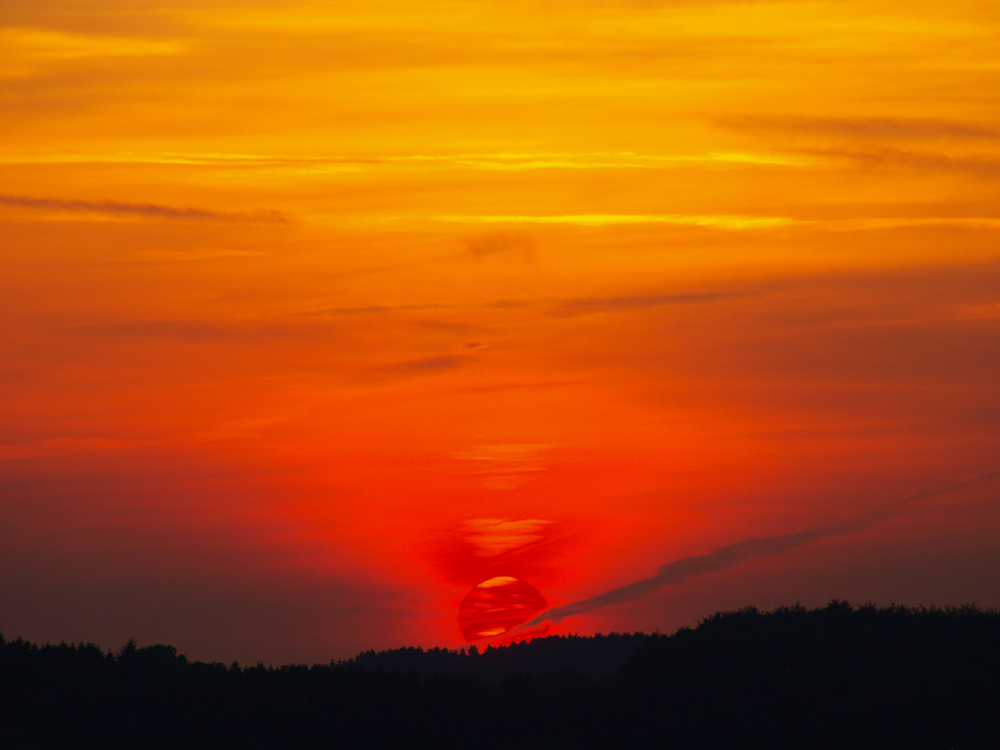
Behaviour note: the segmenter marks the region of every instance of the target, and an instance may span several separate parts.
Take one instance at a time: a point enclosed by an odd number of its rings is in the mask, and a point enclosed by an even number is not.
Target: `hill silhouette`
[[[322,665],[252,666],[192,662],[166,644],[141,647],[132,641],[115,654],[91,644],[40,645],[0,638],[0,748],[15,750],[114,748],[526,748],[994,748],[1000,733],[1000,613],[969,606],[949,609],[861,606],[835,601],[820,609],[789,607],[765,613],[752,608],[717,614],[673,634],[550,637],[475,653],[441,650],[398,649]]]
[[[371,651],[365,652],[350,660],[339,662],[342,667],[405,672],[412,670],[423,676],[440,675],[469,675],[486,682],[497,682],[514,674],[535,675],[557,672],[574,672],[584,677],[599,678],[613,674],[648,636],[642,633],[628,634],[611,633],[586,637],[575,635],[545,637],[498,647],[488,646],[481,651],[476,647],[460,651],[436,648],[427,650],[412,647],[379,652]]]

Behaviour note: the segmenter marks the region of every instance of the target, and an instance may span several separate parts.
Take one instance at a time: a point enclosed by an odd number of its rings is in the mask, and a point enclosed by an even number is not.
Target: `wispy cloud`
[[[557,622],[569,616],[581,614],[624,602],[640,599],[665,586],[682,582],[695,576],[727,569],[749,559],[780,554],[820,539],[852,534],[869,527],[880,520],[900,515],[916,502],[978,484],[1000,476],[1000,471],[993,471],[944,487],[918,493],[853,517],[817,525],[795,532],[767,537],[752,538],[718,548],[706,554],[675,560],[659,567],[656,575],[616,588],[593,597],[550,609],[540,614],[522,627],[532,627],[546,620]]]
[[[477,260],[482,260],[493,256],[512,257],[527,262],[533,261],[535,248],[533,238],[528,234],[513,232],[497,232],[466,238],[463,242],[469,254]]]
[[[549,381],[531,381],[523,382],[501,383],[477,386],[472,386],[453,389],[457,393],[481,393],[550,388],[560,388],[577,386],[586,381],[580,380],[553,380]]]
[[[797,220],[786,217],[768,217],[741,215],[693,215],[671,214],[571,214],[567,215],[448,215],[434,217],[437,221],[454,223],[483,224],[543,224],[588,226],[593,227],[636,224],[664,224],[682,226],[693,226],[713,229],[734,230],[778,228],[798,224]]]
[[[1000,159],[988,154],[950,154],[946,153],[888,148],[854,149],[828,149],[813,151],[817,155],[845,159],[870,167],[897,167],[925,172],[931,170],[971,173],[992,176],[1000,174]]]
[[[81,326],[66,329],[66,333],[121,337],[136,337],[162,339],[170,339],[189,342],[205,342],[253,339],[274,337],[281,338],[293,336],[297,332],[291,327],[274,325],[264,326],[222,324],[193,320],[152,320],[128,323]]]
[[[108,35],[95,35],[65,32],[41,28],[8,27],[0,29],[0,51],[2,55],[0,66],[0,77],[13,77],[31,75],[40,64],[73,61],[89,58],[129,57],[178,54],[187,48],[186,43],[176,40],[149,39]]]
[[[945,138],[958,139],[991,139],[1000,138],[1000,130],[975,124],[937,119],[875,118],[852,118],[785,116],[770,117],[754,116],[716,118],[716,124],[736,130],[763,130],[839,136],[855,138],[888,139],[912,138],[917,139]]]
[[[221,222],[286,223],[288,219],[278,211],[264,210],[249,212],[221,212],[203,208],[177,207],[146,203],[128,203],[116,201],[92,201],[26,197],[0,194],[0,205],[39,211],[85,215],[89,214],[110,217],[129,217],[155,219],[208,221]]]
[[[392,368],[398,370],[416,372],[436,371],[450,369],[459,366],[462,362],[464,358],[453,355],[442,355],[432,357],[396,363]]]
[[[995,230],[1000,229],[1000,216],[996,217],[869,217],[853,219],[839,219],[816,222],[824,229],[834,231],[857,231],[914,227],[957,227],[971,229]]]
[[[595,312],[607,312],[635,310],[661,306],[704,304],[724,300],[748,296],[744,293],[713,292],[715,293],[689,293],[608,297],[578,298],[563,300],[558,303],[559,308],[566,314],[583,314]]]
[[[664,169],[696,166],[721,167],[748,165],[796,167],[812,165],[817,159],[803,154],[783,154],[767,152],[716,152],[685,154],[661,154],[630,152],[560,153],[508,153],[504,152],[419,154],[396,154],[318,155],[294,157],[263,154],[198,152],[30,152],[19,151],[0,154],[0,164],[85,164],[96,163],[170,165],[315,174],[353,172],[366,169],[387,168],[413,170],[471,169],[493,171],[524,171],[542,169],[596,170],[601,169]]]
[[[753,290],[737,291],[707,291],[597,297],[513,299],[494,300],[481,306],[488,309],[507,310],[536,307],[544,307],[562,316],[584,315],[593,313],[638,310],[662,306],[709,304],[715,302],[745,298],[759,293]],[[386,305],[381,304],[324,308],[295,313],[288,317],[323,317],[386,316],[400,313],[434,311],[457,311],[470,308],[448,304],[426,303],[420,304]],[[469,341],[462,345],[465,349],[476,350],[487,347],[483,342]],[[421,321],[422,325],[453,327],[461,324]],[[434,361],[440,358],[430,358]]]
[[[453,305],[439,304],[419,304],[387,305],[375,304],[371,305],[348,307],[332,307],[295,313],[296,316],[338,316],[383,315],[400,312],[437,310],[445,310],[452,309]]]
[[[0,153],[0,164],[108,164],[202,166],[214,168],[251,169],[271,170],[281,169],[311,173],[329,171],[353,171],[360,167],[386,163],[388,159],[382,156],[336,156],[293,157],[262,154],[199,152],[176,152],[164,151],[142,152],[123,151],[109,152],[34,152],[21,149],[13,152]]]
[[[543,539],[545,527],[555,523],[551,520],[533,518],[516,520],[497,518],[479,518],[465,520],[462,524],[466,532],[465,539],[475,547],[477,557],[491,557],[519,548]]]
[[[676,306],[706,304],[749,297],[760,293],[756,291],[719,291],[717,292],[684,292],[660,294],[567,298],[523,299],[498,300],[490,303],[489,307],[503,310],[536,307],[545,307],[557,315],[568,317],[606,312],[623,312],[665,306]]]
[[[544,451],[552,446],[541,444],[502,444],[500,445],[481,445],[453,454],[453,458],[478,464],[479,468],[473,472],[484,475],[483,485],[494,490],[512,490],[527,482],[531,474],[545,470]]]
[[[24,444],[0,444],[0,459],[15,460],[22,459],[43,458],[130,449],[137,446],[136,442],[107,438],[95,438],[51,438]]]
[[[384,161],[423,166],[462,167],[488,170],[511,171],[546,169],[662,169],[692,166],[718,167],[748,165],[796,167],[810,164],[813,160],[806,156],[763,152],[716,152],[680,154],[664,154],[629,152],[537,153],[498,153],[423,155],[411,155],[388,157]]]

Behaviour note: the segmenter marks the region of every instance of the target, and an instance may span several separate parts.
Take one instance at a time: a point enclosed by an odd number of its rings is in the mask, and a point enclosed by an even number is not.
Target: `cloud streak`
[[[872,167],[891,166],[923,172],[934,171],[946,171],[985,175],[993,177],[1000,173],[1000,161],[990,155],[964,155],[960,156],[922,151],[913,151],[890,148],[868,150],[833,149],[815,153],[823,156],[849,159],[863,166]]]
[[[107,438],[52,438],[24,444],[0,444],[0,460],[9,460],[43,458],[130,449],[136,447],[136,442]]]
[[[277,223],[287,223],[287,218],[278,211],[266,210],[251,212],[220,212],[208,209],[187,207],[182,208],[148,203],[127,203],[115,201],[93,201],[38,198],[0,194],[0,205],[39,211],[81,214],[96,214],[104,216],[178,220],[193,220],[222,222]]]
[[[541,169],[595,170],[600,169],[655,169],[726,166],[755,166],[796,167],[813,165],[816,159],[803,155],[766,152],[715,152],[675,154],[624,152],[570,153],[488,153],[422,154],[397,155],[377,153],[358,155],[291,157],[268,154],[239,154],[184,152],[126,152],[96,153],[92,152],[34,153],[19,151],[15,153],[0,153],[0,164],[92,164],[171,165],[236,169],[241,170],[284,171],[311,175],[329,173],[350,173],[371,169],[445,170],[468,169],[491,171],[525,171]]]
[[[292,314],[298,317],[323,316],[340,316],[383,315],[402,312],[421,311],[432,310],[436,311],[453,309],[453,305],[441,304],[419,304],[389,305],[373,304],[373,305],[350,307],[333,307],[306,311]]]
[[[435,217],[437,221],[452,223],[481,224],[539,224],[572,225],[594,227],[639,224],[662,224],[680,226],[692,226],[712,229],[733,230],[779,228],[797,224],[795,219],[784,217],[737,215],[630,214],[570,214],[566,215],[451,215]]]
[[[186,50],[187,44],[178,40],[163,40],[107,35],[94,35],[62,32],[43,28],[6,27],[0,30],[0,44],[10,61],[25,63],[36,63],[42,61],[72,61],[86,58],[161,55],[177,54]]]
[[[742,299],[760,294],[759,290],[743,292],[696,292],[644,295],[629,295],[602,297],[558,298],[516,300],[518,299],[498,300],[491,303],[487,307],[503,310],[544,306],[553,314],[560,317],[571,317],[610,312],[626,312],[666,306],[679,306],[698,305]]]
[[[493,256],[504,256],[511,257],[530,263],[534,258],[534,242],[530,235],[506,232],[497,232],[465,239],[463,243],[469,254],[478,261]]]
[[[131,323],[77,326],[65,329],[65,333],[118,337],[134,337],[173,340],[188,342],[210,342],[251,340],[265,338],[286,338],[296,335],[296,329],[289,326],[272,325],[242,326],[223,324],[194,320],[149,320]]]
[[[570,316],[592,313],[639,310],[652,307],[703,304],[749,296],[742,294],[719,292],[709,293],[689,293],[583,298],[575,298],[559,301],[560,312]]]
[[[458,356],[450,355],[442,355],[422,359],[402,362],[395,365],[393,369],[408,372],[430,372],[448,370],[457,367],[462,364],[463,358]]]
[[[854,517],[817,525],[795,532],[767,537],[752,538],[721,547],[705,554],[679,559],[660,566],[655,575],[611,590],[593,597],[550,609],[540,614],[522,626],[526,628],[537,625],[544,621],[558,622],[567,617],[592,611],[616,604],[643,598],[652,592],[668,585],[682,582],[695,576],[724,570],[749,559],[780,554],[820,539],[848,535],[862,530],[883,519],[899,515],[916,502],[977,484],[1000,476],[1000,471],[993,471],[949,486],[915,494]]]
[[[1000,129],[955,121],[935,119],[802,117],[797,116],[769,117],[745,116],[747,117],[721,118],[715,121],[722,126],[738,130],[771,130],[864,138],[910,138],[993,139],[1000,138]]]

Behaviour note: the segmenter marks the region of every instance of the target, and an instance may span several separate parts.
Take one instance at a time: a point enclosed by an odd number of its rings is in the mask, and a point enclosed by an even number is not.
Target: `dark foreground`
[[[1000,747],[1000,613],[967,606],[959,609],[853,608],[841,601],[821,609],[783,608],[767,614],[750,609],[716,615],[672,635],[547,638],[472,655],[410,649],[361,656],[349,662],[313,666],[245,667],[189,662],[168,645],[137,648],[133,642],[114,655],[92,645],[37,646],[23,641],[0,641],[0,749],[66,749],[435,748],[993,748]]]

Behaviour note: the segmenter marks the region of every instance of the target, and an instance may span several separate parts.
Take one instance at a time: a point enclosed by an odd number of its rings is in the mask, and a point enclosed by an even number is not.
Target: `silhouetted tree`
[[[994,748],[1000,731],[1000,614],[970,605],[953,609],[860,606],[836,601],[812,611],[798,605],[765,612],[752,608],[716,614],[671,635],[554,636],[486,650],[397,649],[324,665],[242,666],[189,661],[169,645],[140,646],[132,639],[115,654],[92,644],[39,645],[0,638],[0,749],[124,748],[165,749],[362,748],[627,748]]]

